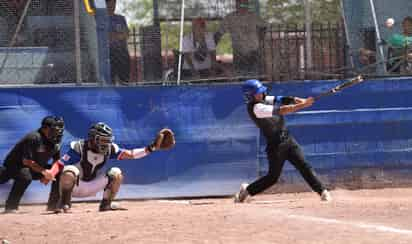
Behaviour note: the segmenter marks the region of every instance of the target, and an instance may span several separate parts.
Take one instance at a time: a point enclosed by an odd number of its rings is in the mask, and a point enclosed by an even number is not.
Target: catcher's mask
[[[242,86],[242,90],[245,102],[250,102],[254,100],[254,95],[259,94],[263,94],[265,95],[267,91],[267,87],[266,87],[258,80],[252,79],[250,80],[246,80]]]
[[[98,122],[98,123],[92,125],[89,130],[88,135],[88,140],[90,143],[91,149],[97,153],[108,154],[112,145],[114,138],[112,131],[112,129],[106,124],[102,122]]]
[[[60,144],[62,140],[64,132],[64,121],[62,117],[51,116],[47,116],[42,120],[41,124],[41,128],[48,129],[48,133],[47,133],[46,137],[49,142],[53,144]]]

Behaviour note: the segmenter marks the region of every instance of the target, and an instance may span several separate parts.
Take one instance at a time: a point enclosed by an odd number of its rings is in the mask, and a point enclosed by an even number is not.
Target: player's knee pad
[[[116,167],[114,167],[110,168],[107,172],[107,176],[109,177],[109,183],[114,181],[117,182],[122,180],[123,178],[122,172],[120,168]]]
[[[108,191],[116,192],[120,186],[123,180],[123,178],[122,171],[117,167],[112,167],[107,171],[107,175],[109,180],[108,183],[105,188],[105,191],[110,190]]]
[[[63,173],[67,172],[71,172],[75,177],[78,177],[80,173],[79,169],[76,166],[72,165],[67,165],[69,166],[64,166],[62,173],[63,171]]]
[[[74,166],[70,165],[71,166],[65,166],[62,173],[60,177],[60,188],[63,189],[72,189],[77,181],[79,174],[80,173],[78,168]]]
[[[110,201],[114,198],[118,191],[122,182],[123,178],[122,171],[119,169],[121,168],[113,167],[107,171],[107,175],[109,180],[107,185],[106,186],[103,194],[103,198]]]

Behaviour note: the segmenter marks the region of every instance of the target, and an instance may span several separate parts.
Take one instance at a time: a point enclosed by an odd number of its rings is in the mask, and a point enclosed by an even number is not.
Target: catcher
[[[123,177],[121,169],[117,167],[111,167],[105,172],[100,171],[109,159],[114,159],[121,160],[142,158],[159,149],[169,149],[175,145],[174,133],[169,129],[162,129],[157,135],[153,143],[143,148],[127,149],[123,149],[113,142],[113,133],[111,128],[105,123],[99,122],[91,126],[88,132],[88,140],[71,141],[70,150],[60,159],[65,165],[60,175],[58,188],[59,200],[57,206],[53,211],[56,213],[63,212],[70,212],[72,196],[80,198],[94,196],[103,189],[103,198],[100,203],[99,211],[104,211],[120,209],[111,204],[120,187]],[[49,207],[54,204],[48,203]]]
[[[250,194],[252,196],[264,191],[277,182],[281,173],[285,160],[289,160],[292,164],[300,173],[313,190],[319,194],[322,201],[329,201],[332,199],[330,194],[323,184],[319,180],[309,163],[305,160],[302,149],[292,136],[288,131],[285,124],[284,115],[303,109],[312,105],[314,101],[313,97],[305,98],[282,96],[266,96],[267,89],[259,80],[247,80],[242,87],[243,92],[247,105],[247,110],[250,117],[261,131],[267,142],[266,152],[269,163],[269,169],[268,174],[258,179],[249,185],[246,183],[241,184],[240,190],[235,196],[235,202],[243,203]]]

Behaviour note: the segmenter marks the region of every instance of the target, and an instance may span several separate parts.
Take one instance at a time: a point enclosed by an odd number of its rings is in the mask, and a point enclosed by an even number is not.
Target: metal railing
[[[261,61],[259,59],[260,73],[256,75],[256,78],[267,80],[278,81],[318,79],[337,79],[345,76],[346,68],[346,44],[343,24],[326,24],[312,25],[311,41],[312,55],[312,59],[309,63],[307,52],[305,26],[301,25],[282,25],[274,24],[269,26],[265,32],[264,38],[261,42]],[[173,80],[165,81],[165,72],[172,70],[175,60],[175,55],[171,54],[171,50],[162,50],[159,63],[162,67],[155,68],[151,66],[149,68],[155,72],[162,71],[161,79],[153,79],[154,75],[147,77],[148,71],[144,72],[145,66],[144,58],[155,58],[154,56],[144,57],[141,52],[142,46],[142,34],[134,27],[130,29],[129,40],[129,51],[131,59],[131,67],[130,84],[138,84],[161,83],[173,84]],[[254,78],[240,76],[233,72],[228,76],[224,77],[220,76],[212,76],[201,79],[194,80],[190,80],[190,83],[225,82],[238,81],[247,78]],[[145,38],[150,40],[150,36]],[[311,67],[307,66],[310,62]]]
[[[319,79],[333,79],[343,77],[346,64],[345,59],[345,46],[344,29],[341,24],[329,24],[312,25],[311,42],[310,40],[311,47],[307,47],[305,27],[297,25],[271,25],[265,36],[263,51],[264,55],[265,73],[268,79],[277,81],[296,80]],[[308,60],[308,48],[311,48],[312,60]]]

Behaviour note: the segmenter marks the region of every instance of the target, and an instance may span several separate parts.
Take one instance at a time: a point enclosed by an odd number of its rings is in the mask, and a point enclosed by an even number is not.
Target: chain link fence
[[[142,82],[152,82],[156,80],[165,84],[172,84],[202,82],[223,82],[236,81],[252,78],[280,81],[308,79],[334,79],[344,77],[347,59],[345,32],[340,12],[339,0],[328,9],[334,13],[330,18],[314,18],[308,28],[305,24],[305,11],[304,2],[284,1],[280,4],[275,1],[219,0],[207,1],[157,0],[158,11],[154,13],[153,26],[143,28],[151,28],[153,32],[140,32],[143,36],[141,46],[144,51],[142,57]],[[311,15],[324,17],[325,14],[315,11]],[[290,16],[284,13],[280,19],[281,11],[288,9]],[[161,60],[161,64],[154,62]]]
[[[39,0],[12,0],[8,1],[0,0],[0,25],[2,29],[0,33],[0,84],[38,84],[86,82],[96,82],[97,64],[97,53],[95,48],[97,41],[95,36],[89,35],[94,19],[78,6],[78,1],[55,0],[51,1]],[[80,39],[76,45],[76,38]]]
[[[409,44],[412,40],[412,31],[408,31],[408,16],[412,8],[412,1],[398,0],[389,3],[384,0],[303,0],[299,1],[281,0],[154,0],[124,7],[121,13],[115,0],[0,0],[0,84],[21,84],[80,83],[131,85],[158,84],[166,85],[237,81],[252,78],[276,81],[319,79],[339,79],[360,74],[372,76],[394,76],[409,75],[411,70]],[[130,13],[141,7],[140,12],[150,13],[150,22],[136,23],[139,18]],[[390,17],[396,22],[391,26],[387,25]]]
[[[355,72],[372,76],[410,76],[412,73],[412,64],[410,56],[410,44],[412,44],[412,16],[411,12],[412,8],[412,2],[403,0],[388,1],[380,0],[367,0],[360,1],[346,0],[342,2],[343,16],[346,24],[349,60],[351,72]]]

